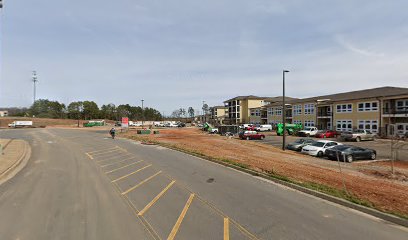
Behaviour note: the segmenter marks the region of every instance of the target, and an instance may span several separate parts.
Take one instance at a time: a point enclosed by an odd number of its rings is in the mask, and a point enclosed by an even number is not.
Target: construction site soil
[[[142,135],[137,135],[135,130],[131,130],[121,136],[137,140],[163,143],[188,152],[195,153],[215,159],[230,162],[254,170],[276,176],[281,176],[291,181],[307,186],[320,186],[345,192],[359,202],[373,207],[385,212],[392,213],[406,217],[408,216],[408,162],[394,162],[394,174],[391,173],[391,162],[379,162],[363,161],[348,163],[327,160],[303,155],[290,151],[283,151],[278,148],[255,141],[247,141],[236,138],[208,134],[196,128],[182,128],[180,129],[160,129],[160,134]]]

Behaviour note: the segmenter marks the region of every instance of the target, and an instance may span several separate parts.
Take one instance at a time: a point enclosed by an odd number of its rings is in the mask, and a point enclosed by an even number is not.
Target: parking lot
[[[392,144],[391,140],[385,139],[377,139],[373,141],[363,141],[359,142],[351,141],[343,141],[339,138],[325,138],[325,140],[330,140],[340,142],[344,144],[358,146],[360,147],[373,149],[377,151],[377,160],[387,160],[391,159],[392,154],[391,153],[391,144]],[[273,132],[268,132],[264,134],[266,136],[264,140],[259,140],[259,142],[271,145],[277,147],[282,148],[282,136],[278,136]],[[290,136],[286,136],[286,144],[293,142],[298,139],[302,137],[293,136],[289,135]],[[313,138],[311,139],[318,140],[323,138]],[[403,157],[400,153],[400,157]],[[406,142],[405,145],[408,145]]]

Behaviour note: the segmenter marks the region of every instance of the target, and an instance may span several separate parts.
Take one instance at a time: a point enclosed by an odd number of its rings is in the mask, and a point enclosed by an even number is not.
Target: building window
[[[240,106],[237,106],[237,112],[240,112]]]
[[[275,111],[275,115],[280,116],[282,115],[282,108],[278,108],[280,107],[274,109]]]
[[[309,115],[314,114],[314,108],[315,108],[314,104],[305,104],[304,106],[305,110],[304,108],[305,115]]]
[[[352,126],[352,120],[337,120],[336,123],[336,130],[339,131],[352,131],[353,127]]]
[[[267,114],[272,116],[273,114],[273,108],[268,108],[267,110]]]
[[[351,113],[352,111],[352,104],[338,104],[336,105],[337,113]]]
[[[377,133],[378,131],[378,121],[376,120],[359,120],[358,123],[358,129],[362,130],[366,130],[370,131],[374,133]]]
[[[359,112],[368,111],[378,111],[378,102],[364,102],[362,103],[358,103],[358,110]]]
[[[294,105],[293,108],[293,116],[297,116],[302,114],[302,105]]]
[[[305,121],[304,122],[304,127],[314,127],[315,126],[315,122],[312,120],[307,120]]]
[[[300,120],[294,120],[293,123],[296,124],[302,124],[302,121]]]
[[[408,100],[399,100],[397,101],[396,102],[396,109],[397,111],[401,111],[408,110]]]

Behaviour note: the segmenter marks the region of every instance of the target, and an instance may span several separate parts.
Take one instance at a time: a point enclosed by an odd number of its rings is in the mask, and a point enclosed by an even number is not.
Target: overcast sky
[[[156,108],[168,114],[174,109],[192,106],[199,109],[204,99],[209,105],[218,105],[228,98],[240,95],[281,96],[282,68],[292,71],[287,75],[287,95],[294,97],[306,97],[383,86],[408,87],[408,0],[343,0],[339,1],[295,0],[276,1],[272,0],[60,0],[4,0],[4,7],[1,11],[1,55],[0,106],[29,106],[32,102],[31,71],[36,70],[38,74],[38,98],[46,98],[66,103],[77,100],[93,100],[100,104],[107,103],[140,105],[140,99],[145,99],[145,105]]]

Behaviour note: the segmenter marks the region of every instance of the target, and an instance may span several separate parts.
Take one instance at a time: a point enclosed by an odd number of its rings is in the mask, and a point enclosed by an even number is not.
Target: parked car
[[[321,130],[317,132],[315,136],[317,138],[335,138],[340,135],[340,133],[336,131],[332,130]]]
[[[272,131],[272,125],[260,125],[258,128],[257,126],[255,130],[258,131],[262,132],[263,131]]]
[[[122,125],[121,121],[116,121],[115,124],[115,126],[121,127]]]
[[[154,125],[156,127],[163,127],[166,125],[164,123],[160,122],[155,122]]]
[[[355,146],[347,145],[338,145],[325,151],[325,155],[330,159],[333,160],[337,159],[337,155],[338,155],[340,160],[344,160],[350,163],[351,162],[358,159],[366,159],[375,160],[376,158],[376,151],[372,149],[364,148]]]
[[[186,124],[181,122],[176,125],[179,127],[179,128],[187,126],[186,125]]]
[[[354,140],[358,142],[362,141],[363,140],[374,140],[376,134],[369,132],[371,131],[365,130],[356,130],[352,132],[345,132],[341,134],[341,138],[346,141]]]
[[[252,124],[243,124],[239,126],[239,128],[244,129],[248,127],[248,126],[252,126]]]
[[[244,131],[239,133],[239,137],[242,139],[250,140],[253,139],[261,139],[261,140],[265,138],[265,135],[263,134],[261,134],[255,131]]]
[[[217,134],[219,132],[218,128],[211,128],[209,132],[211,134]]]
[[[315,141],[315,140],[308,138],[300,138],[293,142],[288,144],[286,147],[287,149],[297,151],[301,151],[304,146],[310,145],[316,142]]]
[[[299,131],[298,134],[300,136],[304,136],[308,137],[311,136],[315,136],[319,130],[318,131],[317,127],[305,127],[304,130]]]
[[[336,141],[324,140],[319,140],[314,143],[310,145],[306,146],[303,147],[301,151],[302,153],[307,154],[312,156],[323,157],[323,156],[325,153],[326,149],[328,149],[338,145],[342,145],[342,143],[334,142]]]

